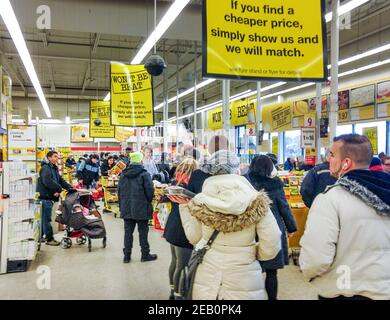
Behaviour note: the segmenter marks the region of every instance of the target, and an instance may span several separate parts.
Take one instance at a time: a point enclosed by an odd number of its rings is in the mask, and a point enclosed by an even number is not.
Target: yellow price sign
[[[111,125],[137,127],[154,126],[153,96],[152,87],[152,81],[151,77],[143,65],[127,65],[119,63],[111,63]]]
[[[327,61],[325,11],[325,0],[304,1],[300,0],[266,0],[262,1],[254,0],[203,0],[203,7],[203,68],[203,75],[219,78],[252,79],[272,78],[276,79],[325,80],[327,76]]]
[[[338,111],[338,122],[342,123],[344,122],[348,122],[349,120],[349,110],[342,110]]]
[[[97,138],[115,138],[115,126],[110,125],[110,101],[90,101],[90,123],[89,127],[90,131],[90,137]]]

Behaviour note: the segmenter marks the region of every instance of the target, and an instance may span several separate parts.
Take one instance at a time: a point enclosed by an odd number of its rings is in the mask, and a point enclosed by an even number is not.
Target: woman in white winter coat
[[[209,300],[263,300],[267,298],[265,290],[261,267],[258,260],[269,260],[275,257],[281,249],[280,232],[276,221],[269,207],[270,200],[264,192],[257,192],[245,178],[238,175],[239,171],[239,160],[234,154],[225,150],[215,152],[200,169],[212,176],[205,181],[201,193],[196,196],[188,203],[182,199],[176,199],[180,203],[180,213],[186,237],[197,248],[202,248],[210,238],[214,230],[219,230],[218,235],[205,255],[203,261],[198,268],[195,278],[192,295],[194,300],[204,299]]]

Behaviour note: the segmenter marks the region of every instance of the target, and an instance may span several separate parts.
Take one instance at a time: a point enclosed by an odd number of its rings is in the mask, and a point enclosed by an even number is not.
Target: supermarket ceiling
[[[154,0],[114,0],[110,1],[98,0],[22,0],[13,0],[12,3],[45,94],[48,98],[69,99],[93,99],[105,97],[110,87],[109,76],[109,61],[120,61],[129,63],[153,29],[154,21]],[[183,90],[193,86],[194,76],[194,60],[197,59],[197,77],[201,82],[201,1],[197,0],[190,3],[163,36],[157,45],[157,52],[164,57],[168,65],[167,73],[169,97],[175,96],[177,88],[176,74],[179,70],[179,89]],[[352,11],[352,28],[340,31],[340,59],[378,47],[390,42],[390,0],[372,0]],[[23,96],[36,97],[35,92],[5,26],[0,17],[0,53],[3,63],[13,79],[14,89],[14,96]],[[216,81],[210,85],[201,89],[198,95],[198,106],[221,99],[221,81]],[[43,4],[50,6],[52,29],[43,32],[36,27],[37,7]],[[340,67],[340,72],[390,58],[390,50]],[[231,86],[232,94],[256,87],[256,83],[245,81],[232,81]],[[155,87],[156,103],[163,101],[163,76],[155,78]],[[171,4],[172,0],[157,0],[157,22]],[[182,107],[192,105],[193,95],[188,95],[181,101]],[[330,24],[327,23],[329,47]],[[330,12],[330,1],[327,1],[327,12]],[[289,83],[282,88],[286,88],[297,84]],[[170,107],[173,112],[175,107],[173,103]]]

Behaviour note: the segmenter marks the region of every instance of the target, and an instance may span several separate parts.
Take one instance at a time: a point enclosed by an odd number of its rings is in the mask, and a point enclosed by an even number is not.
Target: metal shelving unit
[[[2,210],[1,214],[0,239],[1,243],[0,260],[0,274],[9,272],[26,271],[27,267],[35,257],[40,248],[41,212],[41,205],[35,201],[35,185],[36,175],[27,174],[27,164],[11,162],[4,162],[2,176],[3,195],[8,198],[0,200]],[[15,269],[14,265],[22,265],[21,269]],[[24,174],[15,174],[16,170],[20,172],[24,172]]]

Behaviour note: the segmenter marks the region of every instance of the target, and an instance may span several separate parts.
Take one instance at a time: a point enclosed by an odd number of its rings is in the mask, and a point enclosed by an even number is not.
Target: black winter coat
[[[118,188],[119,205],[122,219],[144,220],[148,220],[152,218],[153,209],[152,206],[152,202],[154,195],[154,189],[150,174],[146,171],[142,165],[129,165],[122,173],[119,181]]]
[[[205,181],[205,180],[211,176],[210,174],[206,173],[199,169],[196,169],[192,174],[188,184],[188,190],[196,194],[200,193],[202,192],[202,188]]]
[[[44,200],[51,200],[57,202],[60,198],[54,196],[54,193],[61,193],[62,189],[69,190],[72,188],[59,174],[57,166],[43,161],[42,165],[37,183],[37,191],[40,195],[39,194],[39,199]]]
[[[165,239],[171,244],[179,247],[193,249],[193,247],[188,240],[185,234],[180,217],[179,204],[172,202],[172,209],[168,217],[167,222],[165,226],[164,235]],[[188,188],[188,186],[184,184],[179,185],[185,188]]]
[[[248,179],[255,189],[259,191],[263,189],[268,195],[272,202],[271,208],[282,234],[281,235],[282,249],[275,258],[261,263],[263,269],[278,269],[282,268],[289,263],[288,252],[288,245],[286,232],[291,233],[296,232],[297,228],[295,220],[292,214],[284,193],[282,181],[278,178],[270,178],[257,175],[253,173],[249,172],[246,178]]]
[[[325,162],[316,166],[308,172],[303,181],[301,187],[300,191],[303,200],[306,206],[310,208],[313,202],[317,195],[325,191],[325,188],[329,185],[333,185],[337,180],[336,178],[330,175],[329,167],[329,163]]]
[[[106,161],[104,162],[103,163],[100,168],[101,174],[103,176],[108,176],[108,171],[112,169],[115,165],[115,163],[113,163],[110,167],[107,161]]]

